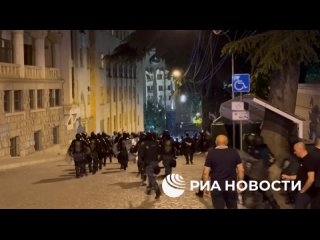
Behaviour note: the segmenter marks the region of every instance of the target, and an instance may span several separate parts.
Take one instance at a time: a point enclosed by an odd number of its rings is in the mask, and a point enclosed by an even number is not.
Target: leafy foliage
[[[248,55],[247,60],[251,61],[252,71],[255,77],[260,74],[267,74],[272,71],[279,70],[281,71],[284,65],[292,64],[309,63],[313,61],[318,61],[318,57],[314,47],[320,47],[320,32],[317,30],[274,30],[259,34],[243,39],[226,44],[222,50],[222,54],[240,54],[247,53]]]
[[[149,100],[148,99],[147,104],[144,105],[144,121],[145,129],[157,132],[162,132],[165,126],[164,125],[165,118],[164,117],[164,107],[161,105],[154,102],[154,101]]]

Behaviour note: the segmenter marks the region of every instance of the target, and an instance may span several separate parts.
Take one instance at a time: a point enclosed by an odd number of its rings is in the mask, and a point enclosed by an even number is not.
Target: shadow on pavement
[[[133,207],[131,202],[130,204],[129,209],[150,209],[154,208],[154,204],[158,201],[156,200],[154,200],[154,195],[152,195],[152,197],[153,201],[150,201],[150,196],[145,196],[144,202],[143,200],[140,205],[136,207]]]
[[[62,181],[74,179],[76,178],[74,176],[70,176],[68,177],[58,178],[44,179],[37,182],[31,183],[34,184],[48,183],[52,183]]]
[[[110,171],[102,172],[102,174],[107,174],[114,173],[118,173],[122,171],[118,170],[113,170],[115,171]]]
[[[117,185],[121,187],[122,189],[126,189],[137,188],[140,186],[141,182],[140,181],[138,182],[129,182],[131,183],[120,182],[112,184],[109,185]]]
[[[202,204],[208,209],[212,209],[213,208],[211,198],[205,197],[206,198],[194,196],[197,197]]]
[[[65,171],[74,172],[76,170],[73,168],[71,169],[66,169],[62,170]]]

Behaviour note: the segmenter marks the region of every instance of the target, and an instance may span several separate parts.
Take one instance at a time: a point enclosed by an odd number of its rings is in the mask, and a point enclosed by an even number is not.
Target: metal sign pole
[[[240,151],[244,150],[243,149],[242,140],[242,133],[243,131],[242,126],[243,128],[242,120],[240,120]],[[240,101],[242,102],[243,101],[242,96],[242,91],[240,94]]]
[[[232,135],[233,148],[235,148],[235,121],[232,121],[233,126]],[[233,84],[234,67],[234,56],[233,53],[231,57],[232,57],[231,62],[232,60],[232,76],[231,83]],[[234,100],[235,96],[234,92],[232,90],[232,100]]]

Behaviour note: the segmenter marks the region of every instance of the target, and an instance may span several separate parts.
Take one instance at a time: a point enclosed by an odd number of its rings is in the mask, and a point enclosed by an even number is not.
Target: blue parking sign
[[[250,74],[233,74],[232,81],[232,91],[233,93],[238,92],[250,92]]]

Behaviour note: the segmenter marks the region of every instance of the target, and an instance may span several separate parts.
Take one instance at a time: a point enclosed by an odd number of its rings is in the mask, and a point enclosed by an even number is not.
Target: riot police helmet
[[[79,133],[77,133],[75,137],[76,137],[77,140],[80,140],[81,138],[81,134]]]

